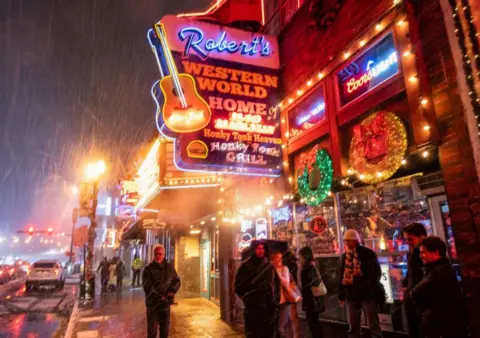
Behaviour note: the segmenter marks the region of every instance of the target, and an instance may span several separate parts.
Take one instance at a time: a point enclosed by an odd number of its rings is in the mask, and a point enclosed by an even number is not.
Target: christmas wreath
[[[407,149],[407,133],[404,125],[400,118],[394,114],[389,112],[379,112],[369,116],[361,124],[354,127],[354,134],[350,146],[350,162],[358,177],[363,182],[373,184],[384,181],[391,177],[398,169],[401,165]]]
[[[319,204],[327,197],[332,185],[333,171],[331,159],[326,150],[314,148],[307,156],[297,175],[298,192],[302,199],[309,205],[315,206]],[[309,180],[311,176],[316,176],[316,180]]]

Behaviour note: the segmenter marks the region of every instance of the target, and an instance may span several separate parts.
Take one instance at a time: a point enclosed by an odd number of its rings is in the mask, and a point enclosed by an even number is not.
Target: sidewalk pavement
[[[98,295],[94,302],[88,305],[79,305],[74,319],[72,338],[93,338],[100,337],[104,338],[115,337],[147,337],[147,329],[146,314],[144,302],[144,293],[141,288],[131,289],[125,286],[122,292]],[[234,330],[220,319],[219,307],[202,298],[177,298],[178,305],[172,305],[171,314],[170,337],[175,338],[200,337],[220,337],[224,338],[231,337],[244,337],[241,333]]]

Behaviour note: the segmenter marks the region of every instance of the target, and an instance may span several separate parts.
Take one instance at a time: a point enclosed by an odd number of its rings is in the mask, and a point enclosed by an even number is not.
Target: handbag
[[[282,287],[284,291],[284,295],[288,303],[296,303],[301,302],[302,298],[300,290],[298,286],[292,277],[291,273],[290,276],[290,282],[288,288],[282,286]]]
[[[328,291],[327,290],[325,284],[324,284],[320,274],[315,265],[313,265],[315,269],[316,273],[318,279],[320,279],[320,284],[317,286],[313,286],[311,287],[312,295],[315,297],[321,297],[326,295]]]

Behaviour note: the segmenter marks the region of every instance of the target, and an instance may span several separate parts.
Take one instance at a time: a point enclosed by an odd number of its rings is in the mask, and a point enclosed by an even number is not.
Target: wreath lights
[[[391,112],[379,112],[371,115],[354,128],[354,134],[350,146],[350,161],[353,169],[360,181],[369,184],[375,184],[389,179],[398,169],[402,165],[407,148],[407,133],[404,125],[400,118]]]
[[[323,149],[314,148],[310,153],[303,166],[299,171],[297,177],[298,190],[300,197],[304,200],[306,204],[313,206],[319,205],[329,194],[332,185],[333,175],[332,161],[327,152]],[[310,187],[309,180],[309,176],[312,172],[312,170],[318,170],[320,174],[319,182],[317,187],[313,189]]]

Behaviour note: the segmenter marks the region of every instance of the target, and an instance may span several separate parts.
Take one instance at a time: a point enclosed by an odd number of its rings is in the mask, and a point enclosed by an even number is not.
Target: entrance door
[[[201,245],[201,253],[200,257],[201,261],[201,278],[200,282],[201,290],[201,296],[207,299],[211,298],[210,297],[210,254],[211,256],[210,249],[211,244],[209,240],[202,240]]]
[[[441,195],[429,198],[430,209],[432,213],[432,217],[434,234],[439,237],[443,239],[447,244],[447,248],[449,257],[452,265],[457,272],[458,277],[460,280],[460,273],[454,236],[453,235],[453,231],[451,223],[450,213],[446,195]]]

